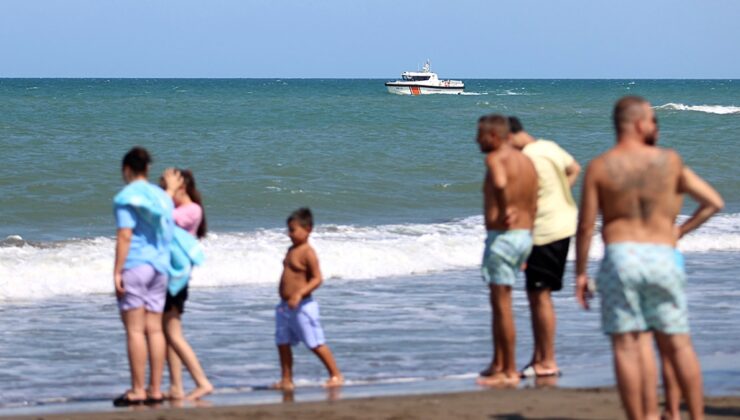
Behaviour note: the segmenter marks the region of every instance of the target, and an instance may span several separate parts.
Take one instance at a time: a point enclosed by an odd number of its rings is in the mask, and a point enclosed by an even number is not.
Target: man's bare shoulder
[[[501,154],[494,151],[495,152],[490,152],[486,154],[485,161],[487,167],[492,167],[502,162],[502,158]]]
[[[683,159],[679,153],[676,150],[668,148],[660,148],[660,149],[666,156],[670,164],[675,165],[679,167],[683,167]]]
[[[611,150],[597,156],[588,163],[586,170],[586,177],[592,179],[600,176],[604,172],[604,168],[607,161],[613,155]]]

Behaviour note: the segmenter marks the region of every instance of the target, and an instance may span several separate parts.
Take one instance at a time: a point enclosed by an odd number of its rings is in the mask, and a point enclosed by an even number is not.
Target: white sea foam
[[[488,95],[488,93],[486,92],[462,92],[458,94],[460,95],[469,96],[475,96]]]
[[[677,103],[668,103],[654,108],[664,110],[692,111],[723,115],[732,114],[740,114],[740,107],[736,106],[710,105],[688,105]]]
[[[507,89],[502,92],[498,93],[496,93],[496,96],[535,96],[539,94],[535,93],[525,92],[508,89]]]
[[[438,272],[459,269],[473,269],[479,265],[483,249],[484,231],[480,215],[443,223],[382,225],[378,226],[324,225],[317,228],[311,240],[319,255],[325,277],[360,280]],[[78,295],[112,292],[112,269],[114,242],[111,237],[31,245],[15,237],[0,242],[0,302],[41,298],[57,295]],[[282,268],[281,261],[290,242],[281,228],[241,233],[212,233],[204,242],[208,261],[196,271],[192,283],[193,287],[211,287],[252,284],[276,284]],[[697,232],[681,240],[680,248],[685,252],[694,253],[713,251],[740,250],[740,214],[724,214],[714,218]],[[603,256],[603,245],[597,236],[593,242],[591,258]]]

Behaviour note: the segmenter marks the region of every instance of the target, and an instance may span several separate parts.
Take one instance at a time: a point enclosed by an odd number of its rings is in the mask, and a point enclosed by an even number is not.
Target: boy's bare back
[[[508,147],[504,149],[491,152],[486,156],[486,164],[487,170],[484,182],[484,211],[486,228],[490,230],[532,229],[536,210],[538,184],[536,171],[532,162],[527,156],[517,150]],[[506,208],[503,207],[504,200]]]
[[[283,262],[284,267],[279,288],[280,295],[283,300],[289,300],[293,295],[297,293],[315,276],[320,274],[318,267],[318,260],[314,250],[309,244],[305,243],[300,245],[290,247]],[[304,299],[309,298],[310,294],[302,297]]]

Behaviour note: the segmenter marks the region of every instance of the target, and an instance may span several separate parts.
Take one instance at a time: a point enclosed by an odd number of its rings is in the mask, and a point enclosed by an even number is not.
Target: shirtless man
[[[303,342],[324,364],[329,374],[329,379],[324,385],[328,387],[335,387],[343,384],[343,378],[336,364],[333,354],[325,342],[324,333],[320,323],[318,303],[312,298],[312,292],[322,284],[322,277],[316,253],[308,243],[308,239],[313,227],[313,218],[310,209],[302,208],[293,212],[287,219],[288,234],[293,244],[289,249],[284,260],[284,268],[279,287],[280,302],[276,308],[276,343],[279,353],[282,375],[281,381],[275,384],[274,388],[289,391],[293,389],[292,370],[293,360],[291,346]]]
[[[520,382],[520,376],[515,363],[515,329],[512,308],[512,287],[520,270],[532,250],[532,230],[535,217],[538,185],[536,171],[530,159],[509,144],[510,130],[508,118],[500,115],[489,115],[479,118],[477,139],[481,152],[486,154],[485,163],[487,169],[483,187],[485,224],[487,231],[482,267],[483,280],[489,285],[492,310],[493,359],[488,369],[481,373],[478,383],[484,385],[499,385],[515,386]]]
[[[601,301],[602,329],[611,336],[618,387],[627,416],[631,419],[659,419],[657,399],[657,372],[652,347],[653,332],[662,356],[668,360],[673,368],[693,419],[703,419],[703,401],[701,371],[689,335],[683,259],[675,247],[678,239],[699,226],[723,207],[724,203],[716,191],[684,165],[676,151],[655,147],[658,130],[654,112],[647,101],[639,97],[629,96],[618,100],[613,115],[617,138],[617,145],[592,161],[586,172],[582,193],[581,207],[577,234],[576,295],[580,304],[587,309],[590,295],[586,270],[590,245],[597,214],[601,213],[603,218],[602,237],[606,248],[597,281]],[[680,226],[674,226],[685,192],[700,204],[695,213]]]

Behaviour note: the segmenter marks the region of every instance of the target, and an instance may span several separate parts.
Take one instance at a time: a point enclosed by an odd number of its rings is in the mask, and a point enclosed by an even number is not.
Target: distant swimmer
[[[309,208],[302,208],[293,212],[287,219],[288,233],[293,245],[289,248],[283,263],[284,267],[279,288],[280,302],[276,308],[276,326],[275,339],[280,358],[282,378],[272,387],[290,392],[294,387],[292,373],[293,359],[291,347],[301,342],[319,358],[327,369],[330,378],[325,382],[326,387],[336,387],[342,385],[344,380],[333,355],[326,343],[323,329],[320,322],[318,302],[313,299],[312,294],[321,284],[323,280],[316,252],[307,241],[313,229],[313,217]]]
[[[687,301],[684,289],[686,281],[683,258],[675,246],[679,238],[698,227],[724,206],[723,200],[715,190],[685,166],[677,152],[654,146],[658,138],[658,127],[654,111],[645,99],[629,95],[616,102],[613,115],[618,144],[589,163],[584,182],[577,235],[576,296],[582,306],[587,309],[590,295],[586,270],[590,245],[597,214],[602,214],[602,236],[606,249],[596,282],[601,301],[602,330],[611,337],[618,388],[627,416],[631,419],[659,419],[657,395],[657,370],[654,359],[652,341],[654,333],[662,358],[668,360],[682,391],[692,419],[703,419],[703,398],[701,370],[689,336]],[[686,192],[700,204],[696,212],[680,226],[674,226]]]
[[[571,238],[576,233],[577,217],[577,206],[571,192],[581,168],[572,156],[556,143],[550,140],[536,139],[525,131],[519,119],[515,117],[509,117],[513,146],[521,151],[533,161],[537,172],[539,189],[536,215],[533,232],[534,247],[526,265],[526,289],[530,308],[534,341],[534,350],[530,363],[521,371],[522,377],[550,377],[559,376],[560,372],[555,357],[555,341],[556,319],[551,293],[562,289],[564,272]]]
[[[478,380],[478,384],[496,386],[516,386],[521,379],[516,367],[515,350],[515,328],[512,309],[512,289],[518,273],[527,259],[532,249],[532,230],[535,218],[538,186],[536,170],[531,160],[510,144],[510,128],[508,119],[500,115],[490,115],[479,118],[477,139],[481,152],[485,154],[486,171],[483,190],[485,227],[487,231],[482,267],[483,280],[489,285],[492,311],[493,360]]]

